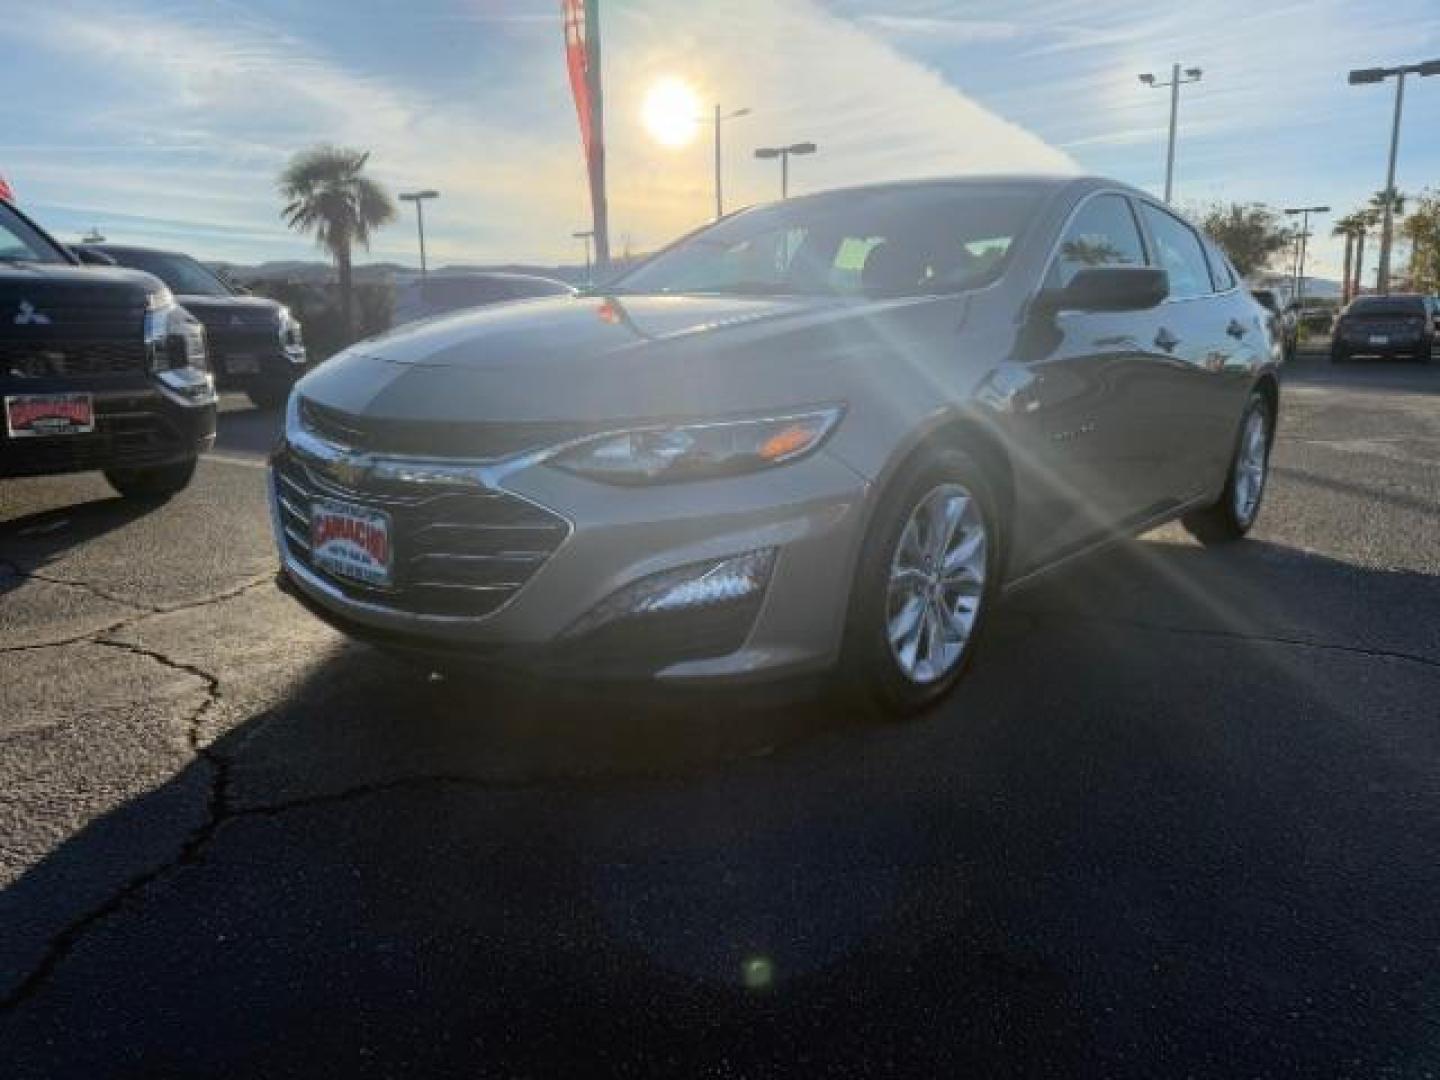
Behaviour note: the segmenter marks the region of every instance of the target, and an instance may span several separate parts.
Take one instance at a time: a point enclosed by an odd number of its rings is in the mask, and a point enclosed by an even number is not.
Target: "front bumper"
[[[89,434],[11,439],[0,417],[0,477],[38,476],[117,468],[139,468],[163,465],[191,458],[212,448],[216,432],[216,407],[213,401],[203,404],[181,404],[173,395],[162,393],[149,377],[130,381],[125,385],[30,380],[16,381],[0,379],[0,396],[23,393],[86,392],[93,394],[96,416],[96,432]]]
[[[287,444],[271,460],[271,505],[285,588],[345,633],[398,650],[583,678],[651,679],[670,684],[764,680],[803,674],[832,665],[838,653],[868,488],[863,479],[825,451],[769,472],[705,482],[622,489],[582,479],[538,463],[506,474],[498,494],[532,506],[567,524],[564,536],[525,581],[494,610],[479,617],[407,610],[405,595],[357,590],[310,565],[295,540],[294,491],[283,479],[299,460]],[[607,599],[636,582],[677,568],[766,549],[776,552],[764,592],[747,605],[722,605],[674,619],[643,616],[595,633],[568,633]],[[364,489],[338,493],[332,485],[319,494],[375,504]],[[409,538],[397,528],[395,557],[403,560]],[[277,502],[277,484],[284,486],[290,511]]]
[[[293,353],[278,345],[267,345],[260,348],[216,342],[212,339],[209,358],[218,388],[224,390],[243,390],[258,384],[292,385],[310,369],[307,352],[302,348]]]

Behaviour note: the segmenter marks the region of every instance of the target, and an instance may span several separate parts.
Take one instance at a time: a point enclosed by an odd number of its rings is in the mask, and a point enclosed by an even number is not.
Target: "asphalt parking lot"
[[[8,1076],[779,1075],[1438,1076],[1440,1059],[1440,364],[1347,366],[1304,357],[1288,370],[1271,489],[1254,537],[1224,550],[1203,550],[1175,527],[1130,542],[1012,600],[996,622],[965,691],[934,716],[902,727],[865,728],[813,706],[744,710],[720,698],[687,708],[429,680],[329,631],[276,591],[260,464],[276,418],[235,407],[222,418],[221,444],[188,493],[149,514],[126,508],[95,475],[0,485],[0,1070]]]

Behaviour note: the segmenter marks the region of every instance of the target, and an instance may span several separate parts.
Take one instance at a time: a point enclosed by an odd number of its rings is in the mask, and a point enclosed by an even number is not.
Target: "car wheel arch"
[[[930,418],[928,422],[911,432],[891,456],[871,486],[876,496],[869,501],[862,536],[867,534],[895,479],[920,454],[936,449],[955,449],[964,452],[980,467],[998,504],[1001,529],[1007,532],[1012,521],[1015,498],[1013,465],[1002,439],[997,433],[988,429],[983,419],[962,411],[952,410]],[[1007,536],[1002,542],[1002,550],[1008,553],[1013,547]]]

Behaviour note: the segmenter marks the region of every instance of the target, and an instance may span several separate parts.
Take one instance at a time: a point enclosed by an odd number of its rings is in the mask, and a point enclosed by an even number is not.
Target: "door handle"
[[[1157,334],[1154,341],[1156,347],[1166,352],[1171,352],[1180,344],[1180,339],[1172,334],[1168,329],[1162,327]]]
[[[1226,329],[1226,333],[1237,340],[1242,339],[1249,329],[1232,317]]]

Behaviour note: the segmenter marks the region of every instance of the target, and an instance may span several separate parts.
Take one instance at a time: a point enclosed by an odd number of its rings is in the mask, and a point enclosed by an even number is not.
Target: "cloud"
[[[394,187],[421,185],[441,189],[442,199],[427,215],[427,237],[438,261],[575,258],[570,233],[588,220],[588,200],[557,21],[553,39],[531,30],[504,39],[502,63],[495,61],[495,27],[477,35],[474,77],[463,93],[442,92],[420,72],[399,64],[363,67],[242,8],[206,5],[153,12],[138,0],[95,0],[28,11],[24,28],[0,26],[31,55],[93,73],[96,107],[72,111],[63,154],[37,150],[5,164],[37,202],[78,207],[100,220],[193,222],[216,248],[198,254],[229,258],[295,254],[298,242],[279,223],[273,179],[290,153],[319,140],[368,147],[377,176]],[[612,233],[646,249],[704,221],[711,212],[711,159],[705,139],[677,151],[654,144],[639,123],[640,101],[653,80],[671,74],[689,80],[704,101],[749,106],[754,114],[725,128],[730,206],[772,198],[777,184],[773,164],[753,161],[752,147],[776,141],[815,140],[822,150],[794,170],[797,190],[908,176],[1021,170],[1074,171],[1069,156],[976,104],[938,74],[855,22],[832,14],[811,0],[735,0],[724,5],[687,5],[681,18],[672,0],[637,0],[606,10],[605,63]],[[379,234],[375,256],[412,258],[409,229],[395,228]],[[408,16],[399,9],[373,32],[405,34]],[[475,19],[533,21],[529,14],[479,10]],[[33,148],[51,133],[39,128],[12,139]],[[273,230],[273,251],[259,251],[268,230]]]
[[[942,44],[948,46],[1013,40],[1027,34],[1026,28],[1013,21],[975,19],[955,17],[937,17],[913,15],[867,14],[859,17],[857,22],[863,27],[902,41],[914,38],[922,39],[926,44]]]

